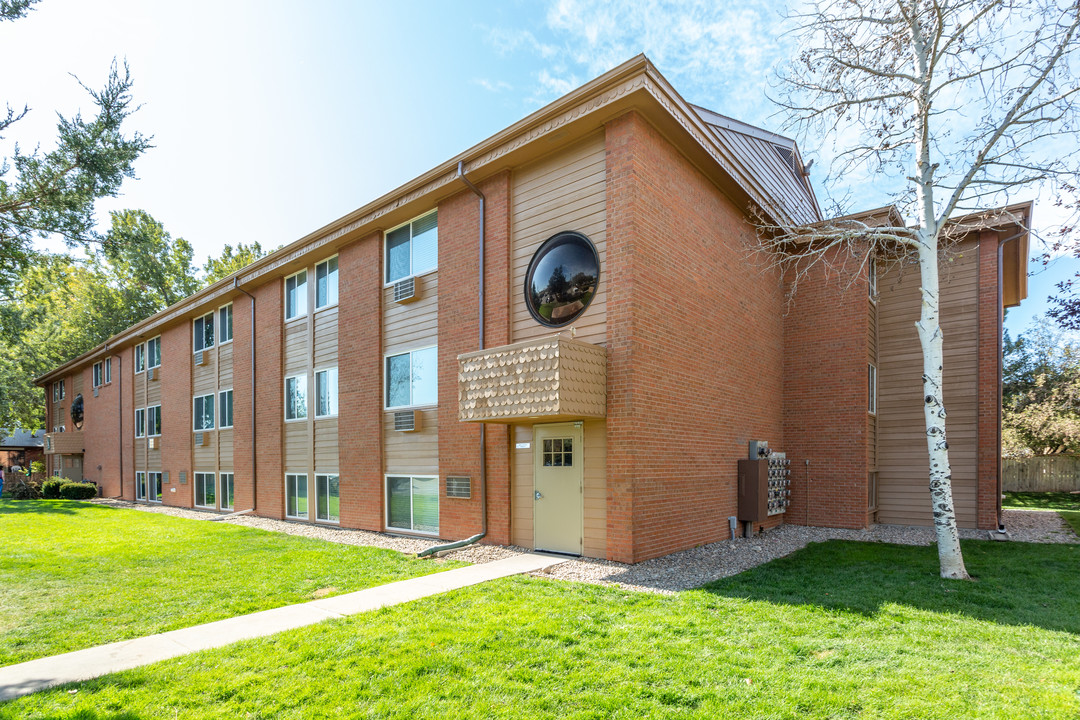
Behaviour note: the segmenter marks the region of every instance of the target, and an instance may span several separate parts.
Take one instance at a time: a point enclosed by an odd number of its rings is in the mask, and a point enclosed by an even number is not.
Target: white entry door
[[[535,549],[578,555],[582,554],[583,523],[583,434],[580,422],[534,426],[534,545]]]

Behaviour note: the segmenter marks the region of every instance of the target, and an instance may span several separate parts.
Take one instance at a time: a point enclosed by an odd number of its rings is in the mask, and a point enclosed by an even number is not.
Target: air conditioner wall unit
[[[156,367],[148,369],[147,376],[150,381],[155,381],[159,379],[159,367]]]
[[[159,446],[159,439],[155,437],[150,437],[152,438],[148,438],[147,445],[148,449],[157,449]]]
[[[410,277],[399,281],[394,284],[394,302],[401,304],[410,303],[420,299],[420,289],[414,277]]]
[[[422,427],[422,412],[418,410],[407,410],[403,411],[394,411],[394,427],[395,431],[404,432],[414,432],[419,431]]]
[[[207,360],[206,353],[203,351],[199,351],[194,354],[194,364],[197,366],[201,366],[205,365]]]

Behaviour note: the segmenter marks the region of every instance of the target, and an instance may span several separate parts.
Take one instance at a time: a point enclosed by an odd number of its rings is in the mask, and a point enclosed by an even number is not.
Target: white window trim
[[[200,475],[210,475],[214,484],[215,498],[215,505],[200,504],[193,502],[194,507],[205,509],[217,509],[218,495],[218,490],[216,473],[212,471],[195,471],[192,473],[194,484],[195,496],[197,499],[200,477]],[[205,500],[205,491],[204,498]]]
[[[878,370],[875,364],[868,362],[868,414],[876,416],[878,411]]]
[[[410,234],[410,273],[396,280],[390,281],[386,281],[388,266],[387,240],[389,234],[405,226],[409,225],[430,215],[438,213],[438,208],[434,208],[394,227],[389,228],[383,232],[383,266],[381,269],[381,275],[384,279],[384,289],[392,287],[399,282],[413,278],[418,278],[438,271],[438,261],[436,258],[436,265],[432,268],[417,272],[413,272],[412,263],[412,242],[413,238]]]
[[[411,404],[399,406],[391,406],[386,404],[388,401],[388,379],[387,360],[392,357],[433,349],[437,351],[438,345],[435,344],[384,354],[382,364],[383,381],[381,390],[384,402],[384,410],[388,411],[412,409],[433,408],[438,406],[438,367],[436,367],[436,400],[434,403],[422,404]]]
[[[153,503],[162,504],[165,495],[163,485],[163,473],[160,471],[147,471],[147,501]],[[151,483],[151,476],[156,475],[158,476],[158,484],[161,488],[162,492],[161,495],[161,499],[158,499],[151,497],[149,491],[152,486]]]
[[[151,369],[160,367],[161,363],[160,361],[163,354],[161,342],[161,335],[151,338],[146,343],[146,363],[147,369]],[[157,365],[150,365],[151,357],[149,350],[150,343],[156,341],[158,348],[158,359],[159,361]]]
[[[146,432],[147,426],[146,424],[147,408],[137,408],[134,410],[135,418],[134,422],[135,428],[135,438],[142,438],[146,437]],[[140,433],[139,414],[142,413],[142,429]]]
[[[315,495],[314,512],[314,516],[315,522],[328,525],[340,525],[340,473],[337,471],[321,471],[317,470],[314,474]],[[333,475],[338,477],[339,485],[339,518],[336,520],[327,520],[319,519],[318,514],[318,484],[320,476],[328,476]]]
[[[140,343],[133,347],[133,358],[134,374],[137,375],[145,372],[147,360],[147,349],[145,343]],[[142,353],[142,369],[139,369],[139,365],[138,360],[141,349]]]
[[[284,488],[285,514],[286,519],[310,521],[312,509],[312,498],[310,480],[309,474],[305,472],[286,472],[284,480],[285,484]],[[308,513],[305,515],[288,515],[288,508],[289,501],[288,492],[288,482],[290,476],[295,477],[304,477],[307,490]]]
[[[311,411],[310,404],[310,393],[308,393],[308,372],[300,374],[285,376],[283,386],[283,414],[284,422],[288,423],[303,422],[307,421]],[[288,390],[288,381],[295,378],[304,378],[305,404],[305,413],[304,417],[288,418],[289,399]]]
[[[221,510],[226,510],[231,511],[234,509],[235,499],[233,504],[226,506],[223,502],[225,495],[223,491],[224,476],[229,475],[232,481],[234,494],[235,496],[235,472],[231,471],[227,472],[218,472],[218,485],[217,489],[218,495],[218,505]]]
[[[317,286],[318,280],[318,270],[319,266],[325,264],[334,259],[338,259],[340,255],[336,254],[314,264],[312,275],[315,279],[313,286],[313,294],[314,314],[330,308],[337,307],[340,300],[340,283],[338,282],[337,290],[336,294],[338,299],[333,302],[320,306],[317,305],[318,299],[318,290]],[[340,281],[340,261],[339,259],[337,275]]]
[[[144,501],[148,500],[148,491],[149,487],[147,479],[147,471],[135,471],[135,490],[136,500],[140,500]],[[139,495],[139,491],[140,487],[139,483],[140,475],[142,476],[143,486],[143,493],[141,497]]]
[[[218,339],[221,335],[220,327],[221,325],[221,319],[220,314],[223,309],[232,307],[233,303],[231,302],[219,307],[215,312],[217,320],[218,330],[217,329]],[[228,340],[219,340],[216,346],[220,347],[229,344],[233,342],[233,336],[231,333]]]
[[[192,321],[193,354],[207,351],[215,347],[217,339],[216,316],[216,311],[212,311],[201,316],[194,318]],[[200,320],[204,320],[208,317],[212,318],[210,322],[214,323],[214,340],[211,344],[200,349],[195,349],[195,324]]]
[[[308,268],[303,268],[285,277],[283,281],[283,308],[285,315],[284,321],[288,323],[308,318],[308,302],[311,289],[311,284],[308,277]],[[302,273],[305,273],[304,298],[305,307],[303,312],[290,317],[287,315],[288,311],[288,280]]]
[[[98,361],[92,365],[92,388],[98,388],[105,385],[104,378],[104,361]]]
[[[151,434],[150,412],[150,409],[155,408],[157,410],[156,414],[161,421],[161,406],[159,403],[158,405],[146,407],[146,430],[147,434],[146,437],[161,437],[161,433]]]
[[[221,410],[221,396],[228,392],[233,392],[233,388],[228,388],[217,391],[217,395],[218,429],[230,429],[235,426],[231,423],[228,425],[224,425],[222,421],[224,416]],[[235,409],[235,392],[233,395],[233,404]]]
[[[334,400],[335,412],[321,416],[318,412],[319,401],[318,394],[318,374],[324,372],[332,370],[335,371],[335,379],[339,381],[338,372],[338,366],[329,366],[315,369],[313,373],[314,383],[314,392],[311,394],[314,399],[314,408],[315,412],[313,417],[320,420],[338,417],[340,408],[339,401],[339,382],[335,382],[334,391]]]
[[[216,404],[217,400],[216,393],[211,393],[197,396],[193,396],[192,400],[193,418],[193,424],[192,426],[193,432],[204,432],[216,429]],[[195,426],[196,415],[195,408],[195,404],[197,400],[208,398],[208,396],[211,400],[211,404],[214,409],[215,415],[215,424],[208,428],[199,428]]]
[[[383,503],[385,508],[384,519],[384,527],[386,531],[403,533],[420,536],[429,537],[439,537],[439,531],[431,532],[427,532],[398,527],[390,525],[390,517],[389,519],[390,508],[388,500],[388,481],[389,477],[409,477],[411,482],[412,479],[434,479],[438,481],[438,475],[398,473],[385,473],[382,490],[383,494]],[[412,505],[410,505],[410,515],[412,516]],[[412,504],[412,495],[410,492],[410,501]],[[441,495],[438,496],[441,505]]]

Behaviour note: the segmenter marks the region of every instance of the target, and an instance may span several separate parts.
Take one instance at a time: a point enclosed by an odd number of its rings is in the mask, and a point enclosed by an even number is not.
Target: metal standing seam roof
[[[696,105],[691,106],[713,133],[717,141],[741,161],[745,182],[756,190],[759,197],[774,201],[793,225],[811,224],[822,220],[821,212],[796,143],[792,140]]]

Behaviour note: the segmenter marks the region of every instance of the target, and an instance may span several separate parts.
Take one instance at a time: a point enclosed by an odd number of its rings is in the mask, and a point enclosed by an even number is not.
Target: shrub
[[[41,483],[41,489],[42,497],[46,499],[57,499],[61,497],[61,486],[70,482],[69,480],[62,478],[51,478]]]
[[[45,463],[42,461],[33,461],[30,463],[31,473],[34,474],[44,474],[46,471]]]
[[[61,496],[66,499],[76,500],[89,499],[97,496],[97,488],[95,484],[86,482],[65,482],[59,489]]]

